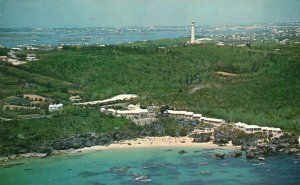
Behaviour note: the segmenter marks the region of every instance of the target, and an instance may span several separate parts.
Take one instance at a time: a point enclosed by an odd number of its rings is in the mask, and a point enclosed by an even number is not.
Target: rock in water
[[[225,154],[223,153],[219,153],[221,154],[215,154],[215,158],[216,157],[220,159],[224,159]]]
[[[188,152],[184,150],[181,150],[177,153],[182,155],[183,154]]]
[[[231,156],[234,157],[238,157],[242,155],[242,152],[240,151],[235,151],[231,153]]]

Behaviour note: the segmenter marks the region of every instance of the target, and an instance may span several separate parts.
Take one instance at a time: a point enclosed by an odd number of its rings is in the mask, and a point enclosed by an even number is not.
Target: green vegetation
[[[53,51],[41,54],[41,61],[22,66],[22,70],[49,76],[72,83],[72,88],[81,92],[84,100],[93,100],[105,98],[122,93],[136,93],[142,97],[139,101],[143,104],[153,103],[158,105],[167,104],[180,109],[195,111],[207,116],[223,118],[229,121],[243,121],[250,124],[261,124],[271,126],[278,126],[288,130],[300,130],[299,125],[295,122],[300,119],[300,96],[297,95],[300,89],[300,76],[299,72],[300,66],[300,54],[297,49],[298,45],[284,45],[270,44],[265,46],[255,45],[250,48],[239,48],[231,46],[219,47],[212,45],[202,45],[190,46],[180,45],[176,47],[166,47],[167,53],[158,51],[156,45],[163,46],[162,41],[155,45],[153,40],[148,42],[129,45],[115,45],[104,47],[89,46],[85,47],[67,47],[62,51]],[[214,73],[220,71],[239,74],[235,76],[222,77]],[[181,92],[177,99],[173,102],[177,92]],[[279,48],[281,52],[276,52],[274,48]]]
[[[31,148],[38,145],[44,144],[45,142],[75,134],[91,132],[100,133],[107,133],[114,132],[118,130],[127,129],[131,130],[133,132],[140,128],[129,120],[107,116],[94,109],[84,109],[76,107],[66,107],[64,110],[53,115],[53,118],[34,119],[28,120],[20,120],[1,123],[2,127],[0,131],[0,142],[2,146],[0,148],[0,153],[2,154],[13,153],[11,152],[20,148]]]
[[[0,56],[7,56],[7,54],[10,50],[7,48],[0,48]]]
[[[295,44],[281,45],[273,43],[267,44],[255,44],[250,47],[239,48],[234,46],[218,47],[214,45],[202,45],[188,46],[184,45],[185,39],[177,39],[173,40],[162,40],[120,45],[113,45],[102,47],[91,46],[71,47],[64,47],[62,51],[38,51],[39,61],[16,67],[1,63],[0,68],[1,87],[0,98],[5,101],[8,96],[15,96],[17,92],[42,95],[55,101],[67,103],[69,96],[79,94],[84,101],[108,98],[114,95],[124,93],[137,93],[140,98],[134,101],[142,104],[169,105],[172,109],[193,111],[211,117],[222,118],[231,122],[241,121],[245,123],[279,127],[286,131],[300,132],[300,55],[299,46]],[[7,140],[10,134],[16,132],[15,136],[22,133],[26,135],[34,131],[37,138],[33,138],[31,142],[50,140],[59,136],[66,136],[72,133],[82,133],[90,131],[105,132],[113,131],[115,127],[134,127],[130,121],[100,114],[96,109],[66,108],[62,114],[55,115],[53,118],[28,120],[0,123],[4,125],[1,135],[1,142],[14,142],[14,139]],[[186,135],[186,128],[176,125],[175,121],[162,119],[161,124],[166,126],[164,132],[170,135]],[[227,72],[235,75],[220,75],[215,72]],[[0,111],[0,117],[6,117],[5,110]],[[148,133],[155,135],[160,133]]]

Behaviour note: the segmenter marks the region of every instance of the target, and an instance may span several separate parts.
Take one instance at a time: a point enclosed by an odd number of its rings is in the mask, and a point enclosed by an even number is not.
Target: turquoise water
[[[174,184],[185,185],[233,185],[237,184],[250,185],[267,184],[271,185],[280,184],[300,184],[300,155],[292,155],[270,156],[264,162],[247,160],[243,157],[239,158],[234,158],[226,155],[224,161],[214,157],[214,153],[221,152],[229,153],[232,150],[214,149],[180,148],[140,148],[138,149],[126,149],[102,151],[84,154],[75,154],[55,156],[42,159],[37,159],[23,160],[12,162],[17,165],[0,166],[0,185],[62,185],[66,184],[91,185],[108,185],[112,184],[131,185],[147,184],[152,185],[157,184],[176,185]],[[147,176],[152,182],[139,182],[134,180],[133,173]],[[177,153],[180,149],[184,149],[188,152],[182,155]]]

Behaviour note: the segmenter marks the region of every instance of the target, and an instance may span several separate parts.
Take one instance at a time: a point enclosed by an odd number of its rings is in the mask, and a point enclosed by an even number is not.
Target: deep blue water
[[[181,155],[177,153],[181,148],[139,148],[137,149],[126,149],[102,151],[91,153],[54,156],[43,159],[35,159],[15,161],[19,165],[12,166],[0,167],[0,185],[39,185],[43,184],[54,185],[68,184],[93,185],[113,184],[128,185],[144,184],[155,185],[160,184],[173,185],[177,184],[182,185],[260,185],[279,185],[300,184],[300,155],[282,155],[270,156],[264,161],[247,160],[245,157],[235,158],[226,155],[224,161],[214,157],[214,153],[221,152],[229,153],[232,150],[211,149],[184,148],[188,153]],[[133,173],[146,176],[153,181],[145,183],[134,181]]]

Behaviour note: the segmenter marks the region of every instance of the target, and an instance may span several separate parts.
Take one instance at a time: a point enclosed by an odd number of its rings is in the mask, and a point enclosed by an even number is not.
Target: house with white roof
[[[239,122],[234,124],[234,127],[245,132],[246,133],[264,133],[269,136],[274,137],[279,137],[284,134],[280,128],[268,127],[262,127],[255,125],[248,125],[244,123]]]
[[[119,110],[111,109],[101,108],[100,111],[106,113],[111,114],[117,117],[122,117],[131,118],[138,117],[140,118],[147,117],[149,112],[148,109],[141,109],[139,103],[138,105],[134,105],[130,104],[127,108],[129,109],[127,110]]]
[[[163,113],[171,117],[175,117],[173,118],[178,119],[194,120],[199,120],[200,122],[200,118],[203,116],[200,114],[194,114],[194,112],[183,111],[167,110]]]
[[[200,121],[206,123],[208,123],[216,125],[224,124],[226,122],[224,121],[226,120],[213,118],[201,117]]]
[[[61,103],[57,104],[50,104],[48,107],[49,112],[52,112],[57,111],[63,108],[63,104]]]
[[[212,118],[202,117],[202,114],[196,114],[192,112],[184,111],[178,111],[170,110],[166,110],[164,113],[167,115],[176,119],[196,120],[206,123],[213,124],[217,126],[218,126],[225,123],[225,120],[221,119]]]

